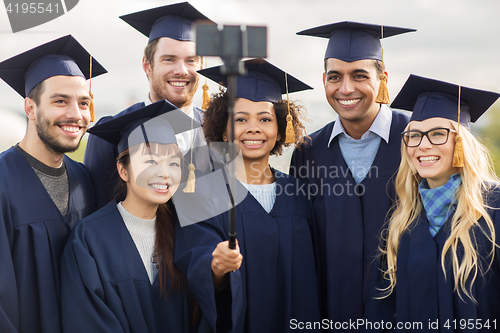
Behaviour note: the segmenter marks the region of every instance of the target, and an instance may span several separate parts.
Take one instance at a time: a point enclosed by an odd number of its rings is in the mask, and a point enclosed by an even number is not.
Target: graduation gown
[[[189,296],[186,289],[169,294],[167,300],[160,294],[159,278],[157,277],[152,285],[135,244],[116,206],[116,201],[111,203],[80,222],[76,225],[69,238],[61,259],[62,305],[62,318],[64,332],[116,333],[121,332],[149,333],[160,332],[211,332],[203,322],[198,326],[191,327],[191,319],[193,299]]]
[[[295,176],[308,179],[313,200],[314,213],[318,227],[318,250],[320,258],[320,291],[322,307],[322,316],[334,322],[343,323],[363,318],[364,304],[370,296],[371,286],[371,265],[376,256],[380,232],[385,221],[386,215],[392,204],[395,197],[393,182],[400,162],[401,134],[408,122],[408,116],[398,111],[392,111],[392,121],[390,131],[389,144],[382,139],[371,168],[365,178],[357,185],[342,155],[337,136],[327,147],[334,125],[334,121],[311,135],[309,140],[294,152],[291,162],[290,173]]]
[[[365,319],[372,322],[389,321],[393,324],[393,330],[400,332],[420,332],[424,331],[441,332],[496,332],[500,330],[500,274],[499,247],[496,248],[494,261],[490,269],[486,271],[490,262],[491,243],[478,227],[474,228],[475,239],[478,245],[478,256],[480,264],[486,273],[479,273],[472,287],[472,296],[476,299],[477,304],[462,293],[463,301],[458,293],[453,291],[455,282],[449,261],[446,267],[446,279],[442,268],[441,259],[444,244],[450,235],[452,216],[448,219],[433,239],[429,229],[429,223],[423,211],[409,230],[402,235],[399,247],[397,261],[397,282],[395,290],[388,298],[370,300]],[[500,189],[495,189],[489,198],[490,205],[497,209],[488,211],[495,225],[497,241],[499,245],[500,227]],[[379,286],[388,285],[379,272],[375,278]],[[396,322],[413,324],[401,328],[396,327]],[[486,230],[486,225],[482,217],[478,223]],[[459,251],[459,261],[464,252]],[[374,296],[381,296],[374,290]],[[365,331],[384,331],[373,329]],[[467,287],[471,284],[469,279]],[[418,327],[419,322],[422,326]]]
[[[233,332],[290,332],[292,318],[302,322],[319,321],[319,302],[313,248],[312,231],[314,224],[311,206],[307,199],[305,182],[275,170],[277,186],[277,197],[273,208],[268,214],[250,193],[236,208],[236,227],[237,237],[243,260],[240,270],[229,273],[230,285],[228,290],[231,294],[228,300],[221,301],[214,289],[211,269],[212,253],[218,243],[228,239],[228,211],[209,220],[177,229],[176,238],[175,263],[186,274],[190,287],[213,329],[222,322],[229,322]]]
[[[116,146],[94,135],[90,134],[89,135],[84,158],[84,164],[91,174],[97,198],[98,208],[102,208],[114,199],[114,191],[115,185],[118,181],[116,169],[116,160],[118,153]],[[209,151],[201,128],[194,128],[193,147],[202,147],[196,149],[196,153],[193,157],[193,162],[197,170],[202,173],[212,170],[212,166],[222,164],[222,157],[211,155]],[[141,108],[145,106],[144,101],[133,105],[117,114],[116,116],[123,115]],[[193,106],[194,119],[202,124],[202,110]],[[187,166],[191,162],[190,151],[185,156]],[[96,125],[103,122],[112,117],[109,116],[100,118]]]
[[[61,332],[60,311],[60,292],[59,263],[61,254],[69,232],[76,222],[93,212],[96,208],[95,198],[90,176],[82,165],[65,156],[64,160],[68,177],[69,193],[68,211],[66,217],[62,215],[25,157],[12,147],[0,155],[0,320],[0,329],[1,333],[18,332],[35,333],[39,332],[54,333]]]

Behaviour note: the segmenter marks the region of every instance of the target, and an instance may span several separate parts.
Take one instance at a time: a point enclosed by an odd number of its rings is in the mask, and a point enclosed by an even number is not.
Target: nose
[[[188,73],[187,67],[184,61],[177,61],[175,65],[174,72],[174,74],[181,76],[186,76]]]
[[[65,116],[68,120],[69,119],[76,121],[79,121],[83,119],[82,110],[80,107],[79,101],[70,101],[67,106]]]
[[[342,80],[340,89],[338,90],[344,95],[348,95],[353,92],[354,92],[354,86],[352,81],[351,83],[351,80],[349,76],[345,76]]]
[[[261,129],[260,131],[259,122],[257,121],[249,121],[248,124],[246,131],[248,133],[260,133]]]
[[[431,142],[429,140],[427,135],[424,135],[422,138],[421,142],[419,146],[420,149],[427,149],[432,147],[433,146]]]
[[[170,174],[168,168],[168,161],[165,160],[165,159],[160,161],[157,172],[157,176],[161,177],[165,179],[169,178],[170,176]]]

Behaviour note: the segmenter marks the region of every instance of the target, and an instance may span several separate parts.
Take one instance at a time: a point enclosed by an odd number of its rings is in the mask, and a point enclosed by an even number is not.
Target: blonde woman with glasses
[[[500,94],[462,87],[448,83],[411,75],[391,107],[413,111],[410,122],[402,135],[402,159],[396,181],[398,198],[383,237],[374,298],[369,302],[365,319],[375,325],[365,325],[365,331],[394,330],[408,332],[490,332],[500,330],[500,271],[498,239],[497,231],[500,226],[500,190],[487,149],[469,131],[469,122],[475,122],[497,99]]]

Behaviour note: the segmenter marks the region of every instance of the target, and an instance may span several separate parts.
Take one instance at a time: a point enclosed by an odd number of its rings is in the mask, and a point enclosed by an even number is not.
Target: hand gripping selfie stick
[[[220,57],[224,64],[221,69],[222,75],[227,75],[228,108],[230,127],[230,149],[229,153],[232,158],[235,154],[234,147],[234,114],[233,110],[236,97],[236,82],[237,76],[246,74],[244,66],[240,59],[247,57],[263,58],[267,57],[267,28],[254,26],[240,26],[224,25],[222,28],[214,25],[205,25],[199,24],[196,28],[196,54],[200,56],[216,56]],[[233,196],[232,205],[229,214],[229,249],[235,249],[236,245],[236,232],[235,227],[236,209]],[[235,189],[235,177],[230,177],[229,184],[230,189]],[[233,175],[235,174],[234,163],[229,165],[230,171]]]

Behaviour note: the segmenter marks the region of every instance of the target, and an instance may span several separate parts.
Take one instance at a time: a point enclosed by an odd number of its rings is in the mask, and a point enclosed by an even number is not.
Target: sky
[[[415,32],[384,39],[384,58],[389,78],[388,84],[391,100],[395,97],[411,73],[475,88],[500,92],[500,0],[358,0],[345,1],[331,0],[189,0],[191,4],[212,20],[220,24],[266,25],[268,30],[268,56],[267,60],[308,84],[315,89],[289,95],[291,99],[299,101],[307,108],[310,120],[306,126],[309,133],[336,119],[336,114],[326,101],[322,81],[323,59],[328,39],[314,37],[298,36],[296,32],[313,27],[341,21],[352,21],[418,29]],[[79,0],[78,4],[64,15],[42,25],[13,34],[4,7],[0,9],[0,61],[4,60],[44,43],[71,33],[109,72],[92,80],[92,90],[94,94],[97,117],[115,114],[130,105],[146,98],[149,86],[141,65],[143,51],[147,38],[120,19],[121,15],[178,2],[165,0]],[[8,110],[23,115],[23,99],[4,82],[0,80],[0,110]],[[209,67],[220,64],[220,59],[205,57]],[[195,104],[201,106],[202,92],[200,88],[195,97]],[[210,82],[211,94],[219,89]]]

